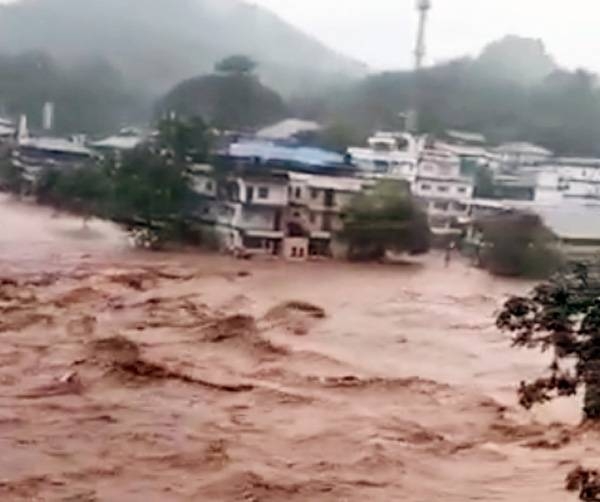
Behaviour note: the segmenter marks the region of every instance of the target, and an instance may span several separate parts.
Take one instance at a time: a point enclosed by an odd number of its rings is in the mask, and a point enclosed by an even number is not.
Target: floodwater
[[[364,266],[330,263],[290,264],[188,254],[154,255],[128,250],[126,239],[112,226],[95,221],[85,230],[80,221],[2,198],[0,208],[0,501],[252,501],[447,502],[458,501],[574,501],[578,495],[564,492],[564,476],[578,464],[600,467],[600,435],[578,427],[578,400],[564,400],[527,412],[518,408],[514,391],[521,380],[540,375],[548,361],[538,353],[511,349],[509,337],[493,328],[494,314],[508,294],[527,290],[528,284],[493,279],[456,261],[446,270],[440,256],[427,257],[420,266]]]

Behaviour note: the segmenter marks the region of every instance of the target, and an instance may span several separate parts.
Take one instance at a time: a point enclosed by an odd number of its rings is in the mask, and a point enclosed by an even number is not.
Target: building
[[[313,133],[321,131],[322,127],[318,122],[296,119],[287,119],[260,130],[255,135],[255,137],[262,140],[273,141],[286,141],[295,139],[297,136],[308,133]]]
[[[212,199],[209,193],[207,203],[209,210],[203,210],[203,220],[214,224],[216,236],[221,249],[236,253],[253,254],[280,255],[285,237],[284,218],[288,202],[288,173],[280,172],[248,169],[231,175],[220,182],[216,188],[216,198]],[[210,189],[207,180],[204,185],[205,190]]]
[[[379,132],[368,139],[368,147],[348,147],[348,154],[353,165],[355,165],[361,175],[365,177],[405,180],[412,185],[417,177],[417,166],[420,147],[416,138],[408,133],[397,133]]]
[[[525,142],[513,142],[503,144],[491,151],[497,155],[502,168],[508,170],[517,168],[521,166],[533,165],[548,161],[554,154],[547,149],[538,145]]]
[[[573,205],[569,207],[554,207],[536,208],[544,223],[557,237],[559,250],[570,260],[586,262],[591,260],[595,262],[600,258],[600,206],[585,206]]]
[[[87,146],[102,153],[121,153],[132,150],[143,144],[146,138],[139,130],[132,128],[128,128],[126,129],[122,129],[118,134],[107,137],[97,141],[89,142]]]
[[[442,235],[461,233],[456,228],[456,224],[467,220],[469,216],[469,204],[473,197],[474,187],[473,178],[462,176],[460,160],[457,156],[443,150],[427,149],[422,153],[418,167],[418,174],[412,189],[414,195],[421,200],[428,213],[433,234]]]
[[[13,153],[13,164],[22,169],[24,178],[34,185],[45,170],[52,169],[70,169],[80,167],[94,160],[97,156],[93,151],[84,146],[82,141],[48,137],[41,137],[35,138],[28,137],[19,139]]]
[[[332,245],[335,238],[335,233],[343,229],[343,214],[345,209],[351,202],[353,198],[372,182],[358,178],[328,176],[304,174],[289,172],[290,181],[288,190],[289,204],[287,215],[287,237],[306,238],[309,256],[332,256]]]
[[[549,160],[537,166],[529,168],[526,172],[535,179],[536,187],[536,202],[549,205],[554,204],[560,204],[564,202],[577,202],[584,203],[596,201],[600,204],[600,159],[588,158],[558,158]]]

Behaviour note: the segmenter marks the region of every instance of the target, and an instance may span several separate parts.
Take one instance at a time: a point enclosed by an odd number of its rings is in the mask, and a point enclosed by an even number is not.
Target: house
[[[287,213],[287,237],[304,237],[308,242],[308,252],[310,256],[330,256],[332,252],[332,243],[335,237],[335,233],[343,228],[343,214],[345,209],[356,195],[373,182],[357,178],[328,176],[304,174],[289,172],[290,181],[288,190],[289,206]]]
[[[257,131],[255,135],[257,139],[278,141],[291,140],[302,134],[313,133],[321,130],[322,126],[316,122],[297,119],[287,119]]]
[[[590,158],[559,158],[549,160],[537,166],[529,168],[527,172],[536,180],[536,201],[542,204],[559,204],[563,202],[575,202],[584,203],[592,201],[600,201],[600,159]]]
[[[22,169],[25,179],[34,185],[44,171],[50,169],[71,169],[81,167],[98,157],[92,150],[84,146],[83,141],[77,138],[71,140],[51,137],[26,137],[18,140],[16,147],[13,151],[13,164]]]
[[[88,146],[103,153],[110,153],[125,152],[134,149],[142,144],[146,139],[144,135],[139,130],[131,128],[127,128],[121,130],[118,134],[107,137],[100,140],[88,143]]]
[[[404,180],[411,184],[415,181],[417,174],[417,169],[419,150],[419,144],[415,137],[407,133],[399,133],[379,132],[368,139],[368,147],[350,147],[347,151],[351,161],[356,167],[361,175],[366,177]]]
[[[560,251],[568,258],[573,261],[597,261],[600,256],[600,206],[588,206],[573,205],[569,206],[537,208],[537,211],[544,223],[557,237]]]
[[[284,172],[245,169],[231,174],[217,182],[210,171],[197,167],[192,177],[194,190],[199,196],[195,214],[201,222],[214,228],[218,243],[220,248],[234,253],[279,255],[282,251],[285,236],[284,221],[285,211],[288,204],[288,175]]]
[[[552,157],[553,153],[545,148],[531,143],[523,142],[504,143],[491,151],[497,154],[502,167],[506,169],[512,169],[528,165],[534,165],[546,161]]]
[[[412,188],[413,194],[422,202],[428,213],[431,227],[434,234],[443,235],[461,232],[455,230],[455,224],[469,217],[469,203],[473,197],[474,187],[473,178],[462,176],[460,161],[458,157],[444,150],[426,149],[422,153],[418,167],[418,174]]]
[[[11,141],[15,136],[16,132],[16,128],[14,123],[8,119],[0,117],[0,143],[5,142]]]

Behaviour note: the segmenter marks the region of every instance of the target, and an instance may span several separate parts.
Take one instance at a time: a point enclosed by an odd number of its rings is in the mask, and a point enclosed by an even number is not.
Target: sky
[[[463,55],[475,55],[489,42],[508,34],[541,38],[560,64],[569,68],[584,67],[600,72],[600,51],[596,48],[600,43],[600,0],[432,0],[428,30],[428,63],[432,64]],[[374,70],[381,69],[408,68],[412,63],[417,18],[415,8],[416,0],[247,0],[268,8],[337,51],[365,62]]]

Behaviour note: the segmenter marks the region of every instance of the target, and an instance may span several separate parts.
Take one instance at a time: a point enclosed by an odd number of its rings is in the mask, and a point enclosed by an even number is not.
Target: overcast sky
[[[584,66],[600,73],[600,0],[432,0],[428,38],[428,62],[433,63],[460,55],[477,53],[487,42],[509,33],[543,39],[549,50],[562,65],[570,67]],[[366,62],[375,69],[406,67],[411,65],[416,25],[415,0],[248,0],[253,3],[267,7],[297,26],[310,33],[331,47]]]

